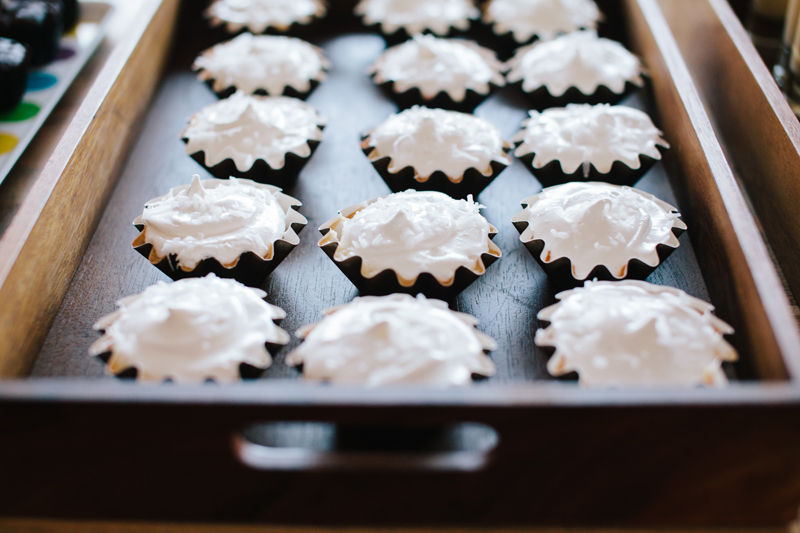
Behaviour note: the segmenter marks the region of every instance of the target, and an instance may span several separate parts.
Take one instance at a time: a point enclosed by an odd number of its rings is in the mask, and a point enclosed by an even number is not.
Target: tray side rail
[[[654,98],[660,111],[661,125],[672,146],[664,161],[678,168],[671,175],[681,211],[689,227],[689,233],[711,297],[720,316],[735,327],[740,342],[753,357],[750,362],[757,377],[763,380],[779,380],[800,375],[800,337],[790,304],[748,204],[723,152],[684,60],[656,0],[624,1],[633,48],[644,58],[650,71]]]
[[[324,405],[288,404],[277,401],[227,403],[95,400],[69,403],[27,398],[4,403],[0,466],[5,480],[0,490],[0,514],[7,516],[37,516],[49,518],[175,521],[179,520],[341,525],[368,524],[548,525],[637,526],[778,526],[795,517],[800,493],[800,456],[796,453],[800,432],[797,404],[632,406],[548,404],[545,400],[526,405],[468,405],[450,401],[436,406],[407,403],[372,405],[330,401]],[[303,468],[283,469],[244,461],[234,445],[243,428],[257,421],[309,421],[356,425],[364,432],[387,426],[417,428],[466,421],[486,424],[498,431],[499,443],[479,469],[465,471],[419,467],[397,468],[387,461],[359,467],[328,468],[324,460]],[[359,450],[350,456],[361,460],[370,450]]]
[[[800,216],[796,213],[800,201],[800,124],[792,111],[734,11],[725,0],[658,0],[710,116],[717,135],[733,168],[743,185],[788,285],[796,299],[800,291]]]
[[[78,265],[93,234],[136,132],[136,124],[147,108],[168,57],[179,0],[149,0],[133,23],[128,38],[119,44],[110,57],[48,163],[0,241],[0,377],[26,376],[32,365]]]

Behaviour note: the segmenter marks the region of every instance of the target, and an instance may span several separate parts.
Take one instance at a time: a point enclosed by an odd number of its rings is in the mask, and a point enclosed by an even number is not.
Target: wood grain
[[[100,75],[42,174],[28,194],[0,241],[0,376],[17,376],[27,373],[58,306],[99,218],[99,214],[111,191],[137,121],[155,86],[168,52],[177,0],[162,1],[152,0],[139,21],[132,26],[129,40],[119,46]]]
[[[795,297],[800,293],[800,218],[796,214],[796,207],[800,201],[800,124],[789,107],[742,25],[725,0],[659,0],[660,5],[686,61],[704,103],[709,110],[715,132],[721,141],[726,156],[745,191],[748,203],[753,207],[773,252]]]
[[[566,528],[482,528],[478,529],[450,528],[397,528],[330,527],[266,526],[245,526],[233,524],[201,524],[197,523],[183,524],[156,523],[116,522],[98,521],[94,522],[54,521],[27,519],[0,519],[0,530],[9,533],[470,533],[631,533],[631,529],[608,529],[592,528],[588,529]],[[787,533],[787,528],[780,528],[688,529],[671,530],[659,528],[659,533]]]
[[[640,2],[642,16],[649,17],[652,25],[665,25],[660,31],[638,33],[644,56],[653,72],[654,90],[666,128],[673,131],[672,139],[678,152],[684,152],[677,160],[684,173],[674,175],[685,180],[678,185],[680,206],[687,214],[690,235],[701,254],[699,258],[704,272],[715,272],[706,278],[711,296],[721,315],[746,336],[745,342],[759,354],[754,363],[760,376],[778,378],[789,373],[800,376],[800,354],[797,350],[798,332],[789,303],[741,189],[734,177],[701,104],[686,65],[681,59],[675,42],[655,2]],[[656,46],[662,51],[673,50],[662,55],[649,53],[648,48]],[[676,83],[659,83],[658,76],[670,76]],[[772,334],[767,331],[770,322],[775,326]],[[638,10],[632,8],[631,14],[635,21]],[[692,125],[693,133],[686,130],[688,120]]]

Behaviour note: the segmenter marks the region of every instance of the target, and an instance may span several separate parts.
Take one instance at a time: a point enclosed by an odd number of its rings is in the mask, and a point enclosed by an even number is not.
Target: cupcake
[[[51,62],[56,58],[60,45],[61,34],[64,27],[63,10],[63,4],[44,0],[3,0],[0,4],[0,36],[20,42],[27,48],[32,66],[41,66]]]
[[[147,288],[144,292],[120,300],[116,311],[102,318],[94,325],[94,329],[103,331],[103,336],[90,346],[90,355],[107,357],[107,371],[123,376],[134,370],[139,381],[156,381],[171,380],[175,382],[195,383],[206,381],[231,382],[240,378],[240,371],[246,375],[271,366],[270,351],[288,343],[290,336],[274,323],[286,317],[283,310],[264,301],[266,292],[247,287],[233,280],[217,278],[213,275],[171,283],[160,282]]]
[[[732,362],[739,358],[736,352],[722,336],[734,332],[730,326],[712,314],[713,306],[674,288],[655,285],[640,281],[628,280],[620,282],[587,282],[584,287],[562,292],[556,296],[560,302],[539,312],[538,319],[550,323],[548,328],[537,330],[535,344],[555,348],[555,354],[548,360],[547,369],[554,377],[577,371],[581,385],[588,386],[723,386],[728,382],[721,367],[723,361]]]
[[[536,260],[557,284],[574,286],[588,279],[618,280],[627,278],[644,279],[679,245],[678,237],[686,228],[676,208],[643,191],[599,182],[574,182],[548,188],[522,202],[524,209],[512,218],[512,222],[521,234],[520,239]]]
[[[355,9],[355,14],[362,18],[364,24],[369,27],[378,28],[389,43],[395,44],[421,33],[431,33],[442,37],[466,33],[469,29],[473,20],[477,20],[481,15],[473,0],[360,0]]]
[[[398,292],[447,299],[454,297],[485,272],[487,267],[502,256],[500,249],[491,240],[497,231],[479,212],[481,205],[474,202],[471,197],[465,200],[455,200],[440,192],[419,192],[411,190],[373,199],[341,210],[338,216],[324,224],[320,229],[324,236],[318,244],[363,294],[387,294]]]
[[[490,0],[484,5],[483,22],[491,26],[494,34],[501,39],[506,47],[517,47],[528,43],[536,39],[551,40],[562,34],[566,34],[585,29],[595,29],[602,16],[595,2],[591,0]]]
[[[26,48],[18,42],[0,37],[0,112],[5,112],[14,109],[21,103],[26,90],[28,76],[29,60]]]
[[[328,11],[323,0],[215,0],[204,13],[209,20],[212,27],[223,26],[228,33],[237,33],[245,29],[255,34],[268,33],[286,33],[307,29],[309,25],[325,16]]]
[[[216,177],[223,179],[234,176],[285,187],[292,183],[309,159],[323,137],[322,131],[326,122],[312,106],[296,98],[252,96],[239,91],[229,98],[221,100],[204,108],[190,118],[189,124],[180,135],[186,144],[186,152]]]
[[[530,111],[530,118],[523,122],[523,128],[512,139],[516,146],[514,154],[523,161],[544,187],[574,181],[602,181],[619,185],[634,185],[662,156],[659,146],[662,150],[670,147],[646,113],[624,106],[570,104],[563,108],[551,108],[542,112]]]
[[[389,296],[355,298],[350,304],[327,310],[323,321],[302,328],[297,334],[305,342],[287,356],[287,364],[293,366],[302,365],[305,379],[342,384],[365,385],[369,387],[403,384],[418,384],[438,386],[462,386],[471,384],[473,374],[491,377],[495,372],[495,366],[485,353],[496,348],[494,340],[476,330],[477,319],[470,315],[451,311],[444,301],[427,299],[422,295],[393,294]]]
[[[279,188],[241,179],[217,180],[213,179],[201,181],[195,174],[191,184],[172,188],[169,193],[146,203],[143,213],[133,223],[140,232],[132,246],[163,272],[173,279],[204,276],[210,273],[226,278],[233,278],[248,285],[259,286],[264,279],[299,243],[298,233],[308,221],[293,209],[301,202],[280,192]]]
[[[206,83],[221,98],[230,97],[237,89],[249,94],[276,96],[281,95],[304,99],[326,78],[325,70],[331,66],[320,48],[300,39],[283,36],[255,36],[249,33],[244,33],[231,40],[214,46],[201,53],[194,61],[193,70],[199,72],[198,79]]]
[[[505,85],[505,81],[501,72],[502,65],[491,50],[482,47],[471,41],[456,39],[443,39],[428,35],[417,35],[412,39],[386,50],[368,70],[374,81],[402,108],[420,105],[470,112],[488,96],[494,88]]]
[[[361,142],[363,150],[393,192],[397,192],[412,188],[419,190],[433,190],[443,192],[455,198],[465,198],[469,195],[476,196],[511,163],[507,153],[512,145],[503,140],[499,129],[487,121],[470,114],[415,106],[410,109],[391,116],[380,125],[366,134]]]
[[[559,37],[551,41],[538,42],[519,49],[507,65],[507,82],[519,85],[528,96],[534,108],[539,110],[551,107],[563,107],[569,103],[597,104],[602,103],[617,103],[636,88],[644,86],[644,70],[640,60],[618,42],[598,37],[595,31],[579,31]]]

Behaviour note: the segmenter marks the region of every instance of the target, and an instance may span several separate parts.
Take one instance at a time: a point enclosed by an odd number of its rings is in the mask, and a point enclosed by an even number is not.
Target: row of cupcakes
[[[499,129],[487,120],[465,113],[416,106],[388,117],[382,124],[362,135],[361,149],[393,192],[411,188],[444,192],[455,198],[478,196],[510,163],[511,143],[503,139]],[[668,145],[646,113],[626,106],[571,104],[564,108],[551,108],[542,112],[532,111],[520,130],[512,137],[514,153],[545,187],[573,181],[597,181],[632,186],[659,160]],[[310,105],[295,98],[254,96],[238,92],[209,106],[193,115],[181,135],[186,145],[186,152],[213,175],[221,179],[233,176],[285,187],[292,183],[322,140],[326,120]]]
[[[562,107],[570,103],[617,103],[636,88],[644,86],[645,71],[641,61],[618,42],[599,37],[594,31],[579,31],[548,41],[540,42],[521,48],[506,64],[498,61],[493,51],[467,40],[439,38],[420,34],[383,52],[368,71],[374,81],[403,108],[419,105],[470,112],[495,89],[509,83],[519,86],[528,97],[532,108]],[[300,39],[283,36],[260,36],[244,33],[231,40],[215,45],[198,56],[192,67],[219,97],[224,98],[239,90],[252,94],[306,98],[324,78],[331,64],[319,48]]]
[[[546,368],[555,377],[575,372],[583,386],[722,386],[728,382],[721,364],[738,360],[737,352],[722,337],[733,332],[729,325],[713,315],[713,307],[677,289],[637,281],[595,282],[557,295],[558,303],[542,310],[537,316],[549,325],[536,331],[535,344],[554,352]],[[142,293],[119,300],[117,310],[99,320],[93,327],[104,334],[90,346],[90,355],[104,358],[108,372],[135,377],[142,381],[200,382],[210,380],[225,383],[244,377],[254,377],[272,364],[272,355],[290,341],[290,335],[277,325],[287,314],[280,308],[265,302],[266,292],[212,275],[150,286]],[[497,369],[487,354],[498,346],[494,340],[476,329],[477,321],[472,315],[451,311],[443,301],[401,294],[378,297],[357,297],[351,303],[327,310],[321,322],[306,325],[295,333],[304,342],[285,357],[287,365],[301,367],[304,379],[351,385],[379,386],[403,384],[443,386],[470,385],[474,376],[492,376]]]
[[[390,42],[399,42],[419,33],[431,33],[442,37],[465,34],[480,20],[499,38],[518,46],[537,40],[549,40],[559,35],[583,29],[596,29],[603,16],[593,0],[489,0],[482,3],[482,9],[472,0],[360,0],[354,10],[354,14],[362,19],[364,25],[378,30]],[[222,27],[229,33],[235,34],[245,30],[255,33],[302,33],[329,13],[325,0],[214,0],[204,13],[212,27]]]
[[[363,294],[384,294],[402,292],[451,300],[484,273],[503,253],[492,241],[498,230],[480,214],[481,205],[469,198],[458,200],[439,192],[410,190],[376,198],[343,209],[319,228],[323,236],[318,245]],[[273,186],[236,178],[202,180],[195,174],[191,184],[173,188],[168,194],[148,201],[134,224],[140,232],[132,246],[171,279],[204,276],[211,273],[257,287],[299,243],[299,233],[308,222],[297,210],[301,203]],[[678,237],[687,228],[674,207],[641,190],[589,181],[551,187],[521,202],[524,207],[512,220],[523,243],[558,286],[575,286],[588,279],[644,279],[680,245]]]

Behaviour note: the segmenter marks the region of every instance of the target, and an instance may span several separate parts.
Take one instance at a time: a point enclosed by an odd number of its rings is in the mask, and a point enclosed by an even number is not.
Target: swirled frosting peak
[[[506,81],[501,73],[502,65],[491,50],[482,47],[471,41],[459,39],[443,39],[428,35],[415,35],[414,38],[386,50],[370,68],[369,72],[373,75],[374,81],[379,84],[393,82],[394,92],[403,93],[413,88],[418,88],[425,99],[433,99],[439,92],[445,92],[455,101],[460,102],[465,99],[467,88],[481,95],[489,94],[492,85],[503,86]]]
[[[600,173],[609,173],[614,161],[620,161],[633,169],[641,168],[640,155],[645,155],[657,160],[662,158],[657,146],[669,147],[668,143],[661,137],[661,133],[653,124],[649,116],[641,111],[625,106],[570,104],[563,108],[551,108],[542,112],[530,111],[530,118],[523,123],[523,128],[511,139],[519,144],[514,153],[519,157],[535,152],[533,168],[541,168],[555,160],[559,160],[563,172],[571,174],[582,166],[586,177],[592,164]]]
[[[589,386],[695,386],[701,384],[719,386],[728,383],[720,363],[739,359],[736,351],[724,340],[723,335],[733,333],[733,328],[712,314],[713,306],[674,288],[655,285],[641,281],[626,280],[615,282],[587,282],[584,287],[560,293],[556,296],[561,302],[539,311],[538,318],[551,324],[536,332],[535,341],[538,346],[555,346],[555,351],[546,368],[556,377],[573,371],[578,372],[581,384]]]
[[[586,95],[593,94],[601,84],[617,94],[623,94],[627,81],[640,87],[644,85],[643,70],[640,60],[616,41],[598,37],[595,31],[578,31],[557,38],[551,41],[538,42],[519,49],[507,65],[509,72],[506,79],[511,83],[522,81],[523,91],[532,92],[541,87],[545,87],[552,96],[561,96],[571,87],[575,87]]]
[[[426,181],[435,171],[442,171],[454,182],[460,181],[467,169],[474,168],[486,176],[492,175],[492,162],[499,162],[507,166],[511,162],[504,149],[508,144],[503,140],[499,129],[487,121],[470,114],[416,106],[391,116],[383,123],[370,132],[362,145],[364,149],[373,148],[369,155],[371,162],[388,156],[391,160],[388,170],[394,173],[411,166],[414,170],[416,179],[421,182]]]
[[[258,159],[264,160],[272,169],[284,168],[286,153],[293,153],[302,158],[310,157],[312,151],[308,141],[319,141],[323,138],[322,127],[326,122],[312,106],[298,99],[278,96],[272,97],[253,96],[239,91],[229,98],[221,100],[204,108],[190,118],[189,124],[180,136],[187,140],[186,154],[204,152],[206,166],[212,167],[227,159],[231,159],[239,171],[249,171]]]
[[[202,259],[214,258],[227,268],[235,266],[243,253],[252,252],[268,261],[272,258],[275,242],[281,238],[296,244],[298,239],[291,227],[291,223],[305,223],[305,219],[290,207],[301,203],[281,193],[279,188],[242,179],[219,180],[215,179],[201,181],[195,174],[191,185],[175,187],[168,194],[149,201],[145,206],[144,213],[133,222],[143,228],[143,232],[133,244],[152,244],[151,260],[157,262],[170,255],[176,256],[178,266],[187,271],[193,270]]]
[[[618,279],[626,277],[629,260],[637,259],[652,267],[659,265],[658,244],[677,248],[680,244],[672,228],[687,229],[675,208],[647,193],[636,189],[597,182],[573,182],[548,188],[524,201],[527,207],[513,218],[514,222],[524,221],[529,224],[519,238],[526,243],[537,239],[545,242],[540,258],[547,263],[566,257],[571,261],[573,278],[584,280],[596,266],[603,265]]]
[[[356,15],[362,16],[366,25],[380,24],[383,33],[390,35],[402,28],[410,35],[430,31],[438,35],[447,35],[452,27],[462,31],[469,29],[470,21],[479,18],[480,12],[472,0],[360,0],[355,9]]]
[[[338,237],[339,243],[333,259],[339,262],[357,256],[362,258],[361,275],[370,279],[385,270],[394,270],[402,286],[411,286],[422,272],[429,272],[441,285],[450,286],[454,282],[456,270],[462,266],[480,275],[486,270],[481,255],[490,253],[500,258],[501,252],[491,241],[489,235],[494,229],[479,212],[481,205],[474,202],[471,196],[466,200],[455,200],[440,192],[419,192],[411,190],[379,198],[360,205],[352,214],[342,216],[320,242],[321,246],[330,239]]]
[[[171,283],[160,282],[147,288],[143,293],[120,300],[116,311],[104,317],[94,325],[95,329],[104,330],[104,335],[89,348],[91,356],[111,352],[107,365],[110,372],[119,373],[131,367],[136,368],[138,380],[157,381],[168,379],[178,382],[200,382],[210,379],[228,383],[239,378],[239,364],[244,363],[260,368],[269,367],[272,360],[264,344],[287,344],[289,335],[274,323],[286,315],[281,309],[265,302],[266,292],[247,287],[233,280],[218,278],[212,274],[206,277],[187,279]]]
[[[274,96],[280,96],[288,86],[300,93],[306,93],[311,89],[311,81],[324,81],[325,71],[330,65],[322,50],[301,39],[283,36],[255,36],[249,33],[243,33],[232,40],[216,45],[201,53],[194,61],[193,70],[199,71],[198,78],[202,81],[213,80],[213,91],[220,92],[232,87],[250,94],[261,91]]]
[[[490,0],[484,11],[484,21],[488,24],[493,24],[495,34],[502,35],[510,32],[517,43],[525,43],[536,37],[546,41],[560,35],[583,29],[594,29],[602,16],[594,0]]]
[[[329,310],[323,321],[303,328],[297,335],[306,340],[287,357],[287,364],[302,365],[305,378],[345,384],[362,384],[370,387],[400,384],[420,384],[442,386],[470,385],[472,373],[487,376],[495,374],[495,366],[483,351],[496,348],[494,341],[473,328],[478,322],[473,316],[450,311],[445,302],[402,294],[394,294],[389,296],[355,298],[350,304]]]
[[[269,28],[274,28],[278,31],[284,32],[288,30],[292,24],[306,25],[314,20],[325,16],[327,9],[323,0],[215,0],[205,12],[205,16],[211,20],[212,28],[224,24],[228,32],[236,33],[245,28],[254,33],[263,33]]]

